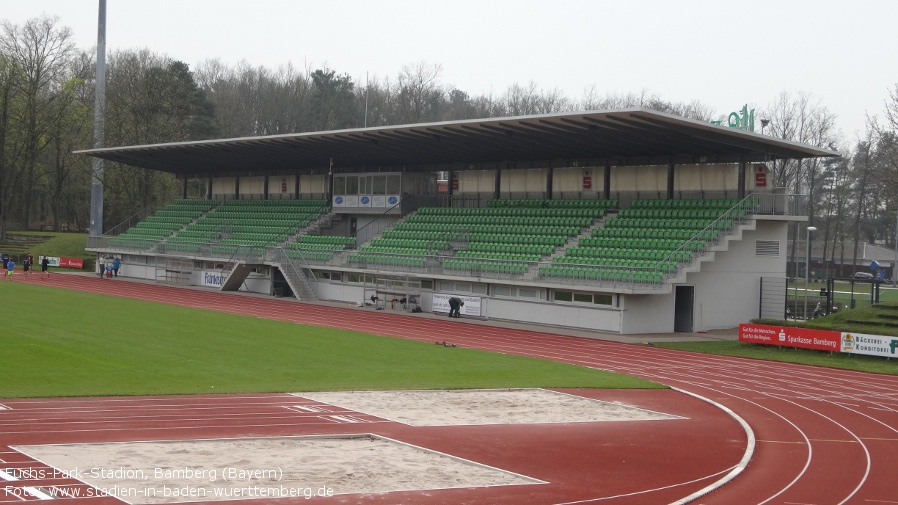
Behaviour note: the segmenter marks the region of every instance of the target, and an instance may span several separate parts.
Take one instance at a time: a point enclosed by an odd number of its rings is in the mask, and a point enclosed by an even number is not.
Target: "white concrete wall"
[[[296,176],[294,175],[281,175],[279,176],[269,176],[269,182],[268,193],[270,198],[285,198],[294,196]]]
[[[459,183],[458,189],[453,192],[458,193],[493,193],[495,184],[495,170],[484,170],[482,171],[467,171],[454,173],[453,176],[457,178]]]
[[[546,188],[546,183],[547,169],[542,168],[536,169],[525,169],[503,170],[501,175],[500,188],[500,193],[504,194],[509,193],[545,192]]]
[[[507,320],[517,322],[545,324],[559,326],[573,327],[598,331],[619,332],[621,327],[621,311],[613,308],[605,308],[582,306],[545,302],[536,302],[496,298],[484,299],[486,310],[484,316],[494,319]]]
[[[623,310],[622,327],[621,332],[629,334],[648,333],[668,333],[674,331],[675,295],[673,291],[671,293],[650,295],[621,295],[621,302]]]
[[[226,195],[230,197],[234,195],[235,185],[235,177],[217,177],[212,180],[212,191],[213,195]]]
[[[603,191],[605,167],[568,167],[566,168],[557,168],[553,170],[553,193],[559,193],[564,192],[569,193],[573,192],[594,193]],[[583,188],[583,176],[591,176],[591,188]]]
[[[320,300],[339,301],[350,303],[363,303],[365,299],[364,287],[361,285],[337,283],[331,283],[325,280],[323,280],[318,283],[318,290],[317,295]]]
[[[732,327],[740,323],[759,316],[759,289],[761,277],[785,277],[786,257],[787,223],[782,221],[759,221],[757,230],[744,233],[742,241],[731,243],[728,251],[715,253],[715,261],[703,264],[701,272],[687,275],[687,280],[695,283],[695,315],[696,329],[700,329],[699,305],[701,305],[702,316],[705,329]],[[780,257],[756,256],[756,240],[776,240],[780,242]]]
[[[241,196],[246,195],[264,195],[265,177],[241,177],[239,183],[239,193]]]
[[[309,194],[321,194],[326,193],[326,175],[322,174],[316,175],[300,175],[300,195]]]
[[[665,164],[656,166],[629,166],[613,167],[611,174],[611,192],[633,192],[637,191],[644,192],[667,192],[667,174],[668,168]]]
[[[714,165],[675,165],[674,190],[686,192],[711,191],[733,191],[738,188],[738,164],[718,164]]]

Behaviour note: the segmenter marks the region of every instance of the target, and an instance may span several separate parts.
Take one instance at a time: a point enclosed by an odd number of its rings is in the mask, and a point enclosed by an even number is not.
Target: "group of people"
[[[4,252],[0,258],[3,269],[8,280],[12,280],[15,268],[15,261],[10,256],[5,253]],[[27,275],[31,275],[34,267],[34,259],[32,254],[28,253],[22,261],[22,265],[23,273]],[[46,256],[41,259],[41,278],[43,279],[45,275],[49,276],[49,260]]]
[[[117,257],[113,258],[105,257],[99,266],[99,273],[100,277],[104,277],[108,278],[117,277],[121,266],[121,260]]]

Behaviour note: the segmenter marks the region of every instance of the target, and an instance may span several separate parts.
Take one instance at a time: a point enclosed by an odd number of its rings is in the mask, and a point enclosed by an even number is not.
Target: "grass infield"
[[[0,311],[3,315],[0,341],[0,397],[30,397],[272,392],[338,390],[431,389],[531,387],[645,388],[665,387],[642,379],[551,361],[379,336],[369,334],[288,323],[13,282],[0,282]]]

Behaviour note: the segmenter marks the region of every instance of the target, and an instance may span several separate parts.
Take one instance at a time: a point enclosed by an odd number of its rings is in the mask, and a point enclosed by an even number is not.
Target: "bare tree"
[[[9,100],[21,102],[21,107],[16,107],[16,117],[8,116],[4,128],[15,122],[22,131],[18,140],[21,144],[21,218],[26,227],[29,223],[34,209],[32,197],[36,182],[38,157],[48,143],[51,111],[71,78],[72,60],[76,55],[70,28],[58,26],[58,17],[44,17],[27,20],[23,26],[17,26],[7,22],[2,22],[0,38],[0,52],[6,61],[5,82],[10,93],[4,101],[5,112],[9,113],[14,109]],[[3,169],[8,174],[11,167],[5,163]],[[7,130],[5,142],[10,140]]]

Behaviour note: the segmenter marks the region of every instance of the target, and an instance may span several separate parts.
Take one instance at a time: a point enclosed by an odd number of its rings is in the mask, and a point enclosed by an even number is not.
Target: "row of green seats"
[[[728,209],[733,207],[739,203],[739,199],[638,199],[631,202],[629,208],[634,209]]]
[[[327,200],[315,199],[273,199],[263,200],[241,199],[229,200],[224,205],[231,206],[268,206],[299,207],[324,207],[328,206]]]
[[[526,262],[540,262],[541,256],[537,254],[507,253],[508,252],[496,252],[474,251],[468,250],[466,251],[460,251],[456,253],[455,257],[460,258],[476,258]]]
[[[416,213],[409,215],[406,219],[417,219],[427,217],[453,217],[457,218],[466,217],[566,217],[584,217],[599,218],[605,215],[605,210],[601,209],[529,208],[420,208]]]
[[[664,239],[688,240],[694,238],[698,230],[670,229],[638,228],[598,228],[593,230],[592,235],[594,237],[624,238],[637,239],[655,238]]]
[[[305,242],[297,242],[290,245],[290,249],[315,250],[321,250],[340,251],[345,250],[346,246],[342,244],[311,243]]]
[[[396,239],[408,239],[437,240],[447,241],[451,239],[452,235],[450,232],[438,230],[422,231],[424,230],[407,230],[393,229],[391,230],[387,230],[381,235],[385,238]]]
[[[490,272],[509,275],[521,275],[527,272],[527,266],[518,263],[499,261],[486,261],[470,259],[447,259],[443,261],[443,268],[447,270],[465,270],[476,276],[481,272]]]
[[[395,247],[362,246],[359,251],[374,253],[408,255],[418,255],[422,256],[427,255],[427,249],[421,248]]]
[[[346,246],[356,245],[356,237],[346,236],[313,235],[304,235],[297,241],[301,243],[326,244],[338,244]]]
[[[426,259],[422,257],[400,256],[383,254],[361,253],[354,253],[349,255],[349,262],[352,264],[366,265],[367,264],[391,266],[407,268],[423,268],[426,263]]]
[[[564,256],[576,258],[612,258],[659,261],[668,259],[679,262],[688,262],[691,258],[692,251],[684,249],[675,251],[640,249],[621,249],[601,248],[579,247],[571,247]]]
[[[531,223],[528,219],[528,224],[516,225],[480,224],[465,227],[465,231],[472,233],[518,234],[523,235],[543,235],[562,236],[569,237],[580,233],[580,227],[574,226],[565,226],[543,225]],[[409,230],[418,231],[419,224],[407,224],[400,229],[403,230]]]
[[[535,254],[541,256],[547,256],[552,254],[555,248],[551,245],[529,244],[507,243],[477,242],[473,242],[468,245],[468,251],[496,253],[502,253]]]
[[[432,250],[443,250],[449,248],[449,242],[445,241],[418,239],[388,238],[380,237],[372,239],[370,245],[380,247],[402,247]]]
[[[606,221],[604,228],[648,228],[663,229],[668,228],[691,229],[701,229],[710,225],[714,221],[707,219],[647,219],[625,218],[613,218]]]
[[[560,208],[577,208],[581,207],[596,208],[616,208],[618,203],[616,199],[579,199],[575,200],[571,199],[493,199],[488,202],[488,207],[520,207],[537,208],[541,207]]]
[[[227,244],[241,246],[253,246],[270,247],[276,245],[277,241],[262,239],[240,239],[226,238],[221,241],[222,244]]]
[[[565,243],[566,237],[539,235],[498,234],[489,234],[471,233],[467,235],[467,239],[471,242],[505,243],[545,245],[560,246]]]
[[[685,244],[687,241],[672,239],[648,238],[621,238],[599,237],[584,237],[579,240],[578,245],[582,247],[619,248],[644,249],[674,250]]]
[[[293,259],[303,259],[309,261],[329,261],[333,259],[333,251],[325,250],[314,250],[302,249],[304,250],[291,249],[286,252],[287,256]]]
[[[723,212],[717,210],[707,209],[627,209],[619,211],[617,218],[624,218],[657,219],[707,219],[712,220],[721,216]]]
[[[232,243],[235,241],[244,241],[274,243],[285,242],[288,236],[274,233],[261,233],[239,232],[237,233],[231,233],[229,237],[227,237]]]
[[[419,222],[400,222],[395,225],[393,229],[404,230],[431,231],[437,231],[470,230],[482,226],[498,226],[509,225],[509,223],[526,223],[532,226],[576,228],[574,235],[579,232],[579,228],[590,226],[594,223],[590,218],[551,218],[519,219],[510,220],[508,219],[499,219],[485,218],[475,222],[459,223]]]
[[[567,226],[572,222],[576,226],[588,226],[594,221],[590,218],[586,217],[573,217],[567,216],[522,218],[518,219],[500,216],[461,216],[457,217],[437,216],[410,216],[404,223],[421,224],[439,224],[447,227],[460,226],[483,225],[505,225],[521,221],[526,221],[532,225],[553,226]]]

